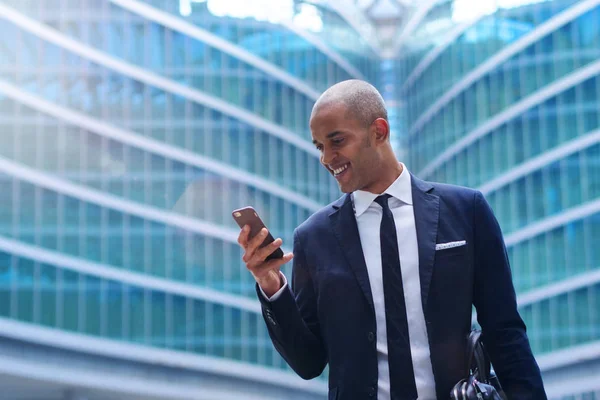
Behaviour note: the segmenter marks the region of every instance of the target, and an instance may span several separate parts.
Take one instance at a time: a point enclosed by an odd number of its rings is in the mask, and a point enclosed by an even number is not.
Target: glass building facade
[[[588,377],[600,368],[600,87],[600,5],[598,0],[480,1],[494,6],[486,14],[465,16],[475,3],[469,0],[442,0],[411,17],[421,19],[393,59],[382,60],[346,19],[321,2],[274,1],[270,16],[291,4],[296,15],[309,6],[316,26],[308,27],[286,17],[278,21],[218,14],[211,9],[212,0],[0,0],[0,223],[0,361],[4,360],[4,338],[75,348],[91,359],[103,347],[117,346],[125,363],[142,359],[140,351],[201,365],[212,360],[227,362],[218,379],[242,367],[237,381],[260,380],[274,372],[284,383],[271,398],[305,399],[326,394],[326,372],[311,393],[292,381],[298,379],[272,347],[255,295],[253,279],[244,266],[231,210],[252,204],[272,231],[290,249],[293,229],[314,212],[340,195],[336,183],[321,166],[307,126],[312,105],[322,91],[334,83],[351,78],[365,79],[383,89],[399,156],[419,178],[481,189],[494,209],[505,235],[521,312],[552,399],[569,400],[600,399],[600,375]],[[47,393],[39,399],[80,399],[71,395],[51,397]],[[9,383],[0,364],[0,388]],[[233,386],[225,379],[219,387]]]
[[[290,369],[272,347],[255,296],[253,280],[243,264],[237,240],[238,229],[230,215],[233,209],[252,204],[272,231],[290,247],[292,230],[314,211],[340,196],[336,183],[320,165],[318,152],[311,145],[308,117],[318,94],[333,83],[354,77],[375,81],[378,61],[352,29],[328,10],[320,10],[325,29],[316,34],[289,24],[213,15],[204,2],[191,3],[191,15],[182,15],[178,0],[1,0],[0,7],[0,183],[0,318],[120,342],[213,357],[278,370]],[[327,42],[327,29],[335,30],[334,40]]]
[[[396,62],[399,96],[405,105],[402,116],[406,129],[403,145],[408,151],[408,165],[423,179],[474,187],[482,191],[495,211],[505,236],[521,313],[527,325],[531,344],[545,375],[549,376],[560,357],[564,365],[577,364],[580,351],[588,352],[583,358],[598,359],[600,342],[600,249],[600,41],[600,5],[593,1],[554,0],[498,9],[493,13],[459,24],[439,38],[412,48],[408,47]],[[600,399],[600,376],[596,372],[595,381],[584,390],[569,393],[568,399]],[[549,378],[546,383],[550,389],[556,389]]]

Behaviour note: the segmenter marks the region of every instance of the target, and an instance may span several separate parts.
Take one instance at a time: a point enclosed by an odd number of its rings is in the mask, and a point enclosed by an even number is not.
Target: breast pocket
[[[442,249],[436,250],[435,256],[437,261],[437,259],[442,259],[460,257],[464,257],[466,254],[467,249],[467,245],[465,244],[460,246]]]
[[[435,264],[436,268],[447,269],[455,272],[467,266],[468,260],[468,245],[463,245],[461,246],[436,250],[435,255]]]

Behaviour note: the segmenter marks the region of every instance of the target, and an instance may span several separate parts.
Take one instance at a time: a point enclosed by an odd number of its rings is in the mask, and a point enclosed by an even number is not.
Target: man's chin
[[[353,192],[356,190],[352,185],[348,184],[349,183],[343,184],[338,182],[338,185],[341,191],[342,192],[348,194]]]

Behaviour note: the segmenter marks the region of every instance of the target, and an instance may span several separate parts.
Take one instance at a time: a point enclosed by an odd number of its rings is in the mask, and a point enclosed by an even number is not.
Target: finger
[[[274,259],[275,260],[271,260],[266,264],[272,268],[276,268],[278,269],[283,265],[287,263],[293,259],[293,253],[286,253],[282,258]]]
[[[247,265],[247,268],[252,272],[254,276],[260,278],[265,276],[272,270],[279,271],[280,267],[293,259],[293,253],[287,253],[281,258],[274,259],[269,261],[254,265]]]
[[[251,253],[251,257],[254,253],[260,246],[264,241],[268,234],[268,230],[266,228],[262,228],[259,232],[258,234],[257,234],[247,242],[246,248],[246,252]]]
[[[264,228],[257,234],[253,238],[246,242],[245,248],[245,253],[242,260],[246,263],[250,263],[254,257],[255,253],[263,242],[267,234],[266,228]],[[256,264],[256,261],[253,262]]]
[[[282,244],[282,238],[278,238],[272,242],[264,247],[257,250],[254,257],[258,260],[263,261],[271,254],[279,248],[280,248]]]
[[[239,243],[241,247],[245,248],[247,246],[249,231],[250,233],[250,228],[248,225],[244,225],[242,228],[240,233],[238,237],[238,243]]]

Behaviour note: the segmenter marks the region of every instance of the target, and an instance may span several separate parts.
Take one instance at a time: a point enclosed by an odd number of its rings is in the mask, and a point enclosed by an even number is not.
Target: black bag
[[[473,330],[469,336],[467,346],[467,364],[466,371],[467,378],[463,379],[456,384],[451,391],[450,396],[450,400],[508,400],[495,374],[491,373],[491,363],[488,355],[481,340],[481,331]]]

